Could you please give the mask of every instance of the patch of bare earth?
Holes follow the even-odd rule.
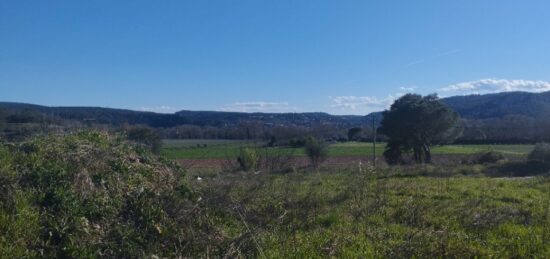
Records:
[[[235,161],[229,161],[226,159],[177,159],[178,163],[184,168],[190,170],[198,170],[202,169],[217,170],[223,169],[226,165]],[[367,157],[350,156],[348,157],[331,157],[326,160],[323,164],[324,167],[347,168],[351,166],[357,167],[360,163],[363,167],[372,162],[372,157]],[[304,157],[294,157],[291,164],[296,167],[303,167],[308,166],[310,162],[308,158]],[[381,158],[377,158],[377,162],[380,162]]]
[[[222,170],[231,164],[235,165],[237,160],[219,159],[177,159],[179,164],[186,169],[191,170]],[[372,156],[340,156],[338,157],[330,157],[323,163],[323,167],[344,169],[347,168],[356,168],[360,166],[366,166],[372,163]],[[433,163],[439,165],[454,165],[462,163],[467,156],[458,154],[439,154],[433,156]],[[290,164],[295,167],[299,168],[308,166],[310,162],[307,157],[294,157]],[[383,157],[381,156],[376,158],[377,165],[386,165]]]

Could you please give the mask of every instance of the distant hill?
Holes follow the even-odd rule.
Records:
[[[229,127],[238,125],[245,122],[255,122],[267,125],[293,125],[306,127],[319,124],[330,125],[341,128],[370,125],[373,115],[378,122],[381,118],[381,112],[372,113],[366,116],[342,115],[332,115],[325,113],[251,113],[207,111],[180,111],[173,114],[163,114],[148,112],[96,107],[50,107],[31,104],[4,102],[0,102],[0,108],[15,112],[31,111],[40,113],[47,116],[68,120],[89,121],[105,124],[120,125],[125,123],[134,124],[144,124],[153,127],[171,127],[181,125],[188,125],[222,127]],[[474,120],[496,119],[512,116],[521,116],[533,119],[550,118],[550,92],[537,93],[517,92],[505,92],[493,94],[458,96],[443,98],[442,101],[458,112],[464,118]]]
[[[494,94],[459,96],[451,97],[443,99],[444,102],[459,113],[463,119],[464,132],[459,141],[467,143],[531,143],[544,141],[546,142],[550,141],[550,92],[535,93],[519,92],[504,92]]]
[[[463,118],[476,119],[498,118],[513,115],[519,115],[537,119],[542,118],[550,119],[550,91],[539,93],[517,92],[505,92],[492,94],[459,96],[450,97],[442,99],[445,103],[460,114]]]
[[[367,123],[367,116],[343,115],[332,115],[325,113],[318,112],[312,113],[252,113],[230,112],[200,111],[180,111],[175,114],[179,116],[191,124],[203,126],[234,126],[244,122],[258,122],[269,125],[285,125],[310,126],[318,124],[327,124],[339,127],[351,127]]]
[[[152,127],[170,127],[188,123],[184,118],[173,114],[162,114],[150,112],[135,111],[131,110],[94,107],[50,107],[31,104],[4,102],[0,102],[0,107],[12,112],[22,113],[29,112],[39,113],[52,118],[59,118],[67,120],[86,121],[90,121],[105,124],[120,125],[125,123],[132,124],[141,124],[148,125]]]
[[[180,111],[173,114],[162,114],[158,113],[109,108],[93,107],[52,107],[21,103],[4,102],[0,102],[0,109],[5,109],[9,111],[18,113],[27,112],[41,113],[45,116],[53,117],[68,120],[87,121],[91,121],[104,124],[121,125],[125,123],[132,124],[141,124],[148,125],[152,127],[172,127],[180,125],[186,125],[209,126],[218,127],[222,126],[229,127],[238,125],[245,122],[256,122],[268,125],[291,125],[308,127],[317,124],[326,124],[338,127],[351,127],[367,123],[367,116],[341,115],[332,115],[325,113],[253,113],[231,112],[205,111]]]

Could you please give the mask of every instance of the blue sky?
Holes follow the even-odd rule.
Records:
[[[260,1],[54,1],[0,0],[0,101],[25,102],[57,106],[97,106],[171,112],[179,109],[284,112],[321,111],[336,114],[360,114],[383,109],[401,94],[412,91],[423,94],[438,92],[441,96],[519,90],[536,92],[550,90],[550,23],[548,19],[549,1],[470,0],[454,1],[320,1]]]

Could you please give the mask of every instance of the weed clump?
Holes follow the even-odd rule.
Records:
[[[240,149],[237,161],[239,165],[241,170],[246,171],[248,171],[255,170],[258,164],[259,159],[259,155],[257,153],[255,149],[246,147]]]

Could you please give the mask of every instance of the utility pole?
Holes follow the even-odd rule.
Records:
[[[375,126],[375,117],[373,114],[372,118],[372,122],[373,138],[373,165],[376,169],[376,140],[377,134]]]

